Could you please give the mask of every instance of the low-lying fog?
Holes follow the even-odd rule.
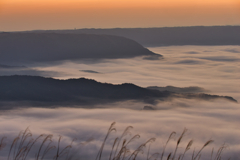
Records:
[[[71,144],[72,139],[77,138],[73,146],[72,152],[84,159],[88,157],[92,159],[96,158],[98,151],[103,140],[111,123],[115,121],[116,125],[117,131],[110,134],[110,138],[108,139],[103,153],[108,155],[104,159],[108,159],[109,153],[115,137],[120,136],[127,126],[132,126],[135,128],[131,130],[132,135],[123,137],[129,139],[136,134],[140,134],[141,138],[132,142],[130,146],[132,150],[135,149],[142,143],[155,136],[156,140],[151,146],[151,150],[150,154],[157,152],[162,153],[163,147],[172,131],[177,132],[175,139],[171,140],[166,149],[165,160],[168,153],[174,151],[177,141],[184,128],[187,128],[188,130],[179,146],[177,156],[184,151],[188,142],[193,138],[194,141],[190,151],[188,151],[185,158],[190,159],[194,148],[198,152],[205,142],[211,139],[215,141],[205,148],[202,153],[202,159],[210,159],[212,150],[214,147],[214,158],[220,146],[224,144],[227,146],[222,155],[224,159],[239,159],[240,143],[239,134],[240,136],[240,129],[239,125],[240,117],[239,115],[240,111],[239,105],[232,103],[229,104],[221,102],[212,103],[206,102],[191,101],[191,106],[184,108],[177,108],[173,107],[166,109],[167,104],[163,104],[165,109],[156,111],[139,111],[127,109],[73,109],[69,108],[49,109],[45,109],[37,108],[7,111],[1,113],[0,119],[1,137],[5,136],[8,138],[4,141],[8,144],[5,149],[1,151],[1,155],[7,156],[11,142],[17,135],[19,131],[29,127],[35,137],[41,134],[54,134],[55,146],[59,135],[63,136],[61,146],[64,147]],[[139,156],[146,160],[148,147],[144,149],[144,154]],[[83,146],[80,143],[93,139],[92,141]],[[49,157],[57,151],[50,152]],[[34,147],[35,152],[39,149]],[[114,104],[120,106],[125,104]]]
[[[240,158],[240,105],[237,103],[232,103],[224,100],[206,101],[179,99],[172,101],[160,103],[156,106],[158,110],[151,111],[139,110],[139,106],[143,107],[145,104],[138,102],[126,102],[111,104],[108,106],[97,105],[98,109],[88,109],[62,108],[52,109],[30,108],[6,111],[2,111],[0,115],[0,120],[1,136],[7,136],[7,145],[0,156],[7,156],[12,139],[17,135],[19,131],[29,127],[35,137],[43,133],[48,134],[53,134],[56,142],[59,134],[63,136],[62,142],[62,146],[70,144],[73,137],[78,139],[74,144],[74,148],[79,150],[75,155],[81,155],[82,159],[96,159],[97,153],[111,123],[116,122],[117,133],[111,133],[104,150],[104,155],[110,151],[115,136],[120,136],[124,129],[130,125],[135,128],[131,130],[132,136],[135,134],[140,134],[141,138],[132,142],[131,148],[136,150],[136,146],[146,141],[150,138],[155,137],[156,141],[151,145],[150,154],[157,152],[162,153],[163,147],[172,131],[178,132],[173,141],[171,141],[166,149],[165,159],[169,152],[173,152],[176,146],[177,140],[185,127],[188,130],[179,146],[178,155],[183,152],[188,142],[192,139],[194,140],[191,150],[187,152],[186,158],[191,159],[194,147],[197,153],[208,139],[213,139],[214,143],[211,144],[204,149],[201,159],[211,159],[212,148],[214,147],[214,156],[221,145],[225,143],[228,147],[224,150],[222,159],[226,159],[231,158],[232,160]],[[163,55],[164,59],[158,60],[150,60],[139,57],[131,59],[119,59],[95,61],[90,60],[78,62],[67,62],[47,64],[27,64],[29,68],[34,71],[34,75],[39,72],[43,75],[60,79],[86,77],[97,81],[117,84],[126,82],[135,84],[143,87],[152,86],[170,86],[183,87],[196,86],[204,88],[210,94],[231,96],[240,102],[240,46],[172,46],[170,47],[164,47],[148,48],[154,52]],[[86,141],[92,138],[94,139],[83,146],[78,143]],[[148,147],[140,157],[146,159]],[[11,73],[18,73],[16,69]]]
[[[46,64],[46,66],[34,67],[37,64],[32,64],[32,66],[44,75],[44,70],[48,76],[60,79],[75,78],[83,77],[93,79],[97,81],[118,84],[127,82],[128,83],[133,83],[142,87],[153,86],[167,86],[169,85],[179,87],[198,86],[210,91],[208,93],[220,95],[226,95],[231,96],[237,100],[240,100],[240,87],[239,83],[240,75],[240,46],[172,46],[168,47],[162,47],[148,48],[154,52],[163,55],[164,59],[158,60],[147,60],[140,57],[129,59],[117,59],[93,61],[87,60],[80,62],[69,62]]]

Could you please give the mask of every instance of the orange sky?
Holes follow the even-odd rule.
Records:
[[[240,25],[240,0],[0,0],[0,31],[28,30],[41,29],[61,29],[84,28],[101,28],[124,27],[151,27],[174,26],[212,25]]]

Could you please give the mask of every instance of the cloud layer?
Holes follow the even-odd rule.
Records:
[[[172,130],[177,132],[175,139],[170,142],[166,150],[166,155],[175,148],[177,139],[185,127],[189,130],[184,137],[177,154],[183,151],[190,139],[194,139],[193,146],[186,156],[189,160],[195,146],[197,151],[207,140],[212,139],[216,141],[212,144],[203,150],[202,159],[208,159],[214,146],[214,156],[217,150],[224,143],[229,146],[223,152],[223,159],[230,158],[234,160],[239,159],[240,144],[239,137],[240,133],[239,122],[240,105],[236,103],[230,103],[226,101],[219,101],[205,102],[197,100],[176,99],[175,101],[160,103],[155,106],[157,110],[151,111],[140,110],[148,104],[134,101],[129,101],[109,104],[112,109],[102,109],[109,106],[103,105],[96,105],[97,109],[81,109],[59,108],[55,109],[29,108],[19,110],[1,111],[0,116],[0,120],[1,136],[7,136],[8,146],[0,152],[2,156],[7,156],[11,140],[22,130],[29,126],[35,137],[42,133],[53,134],[55,145],[59,135],[63,135],[63,140],[61,144],[65,146],[71,143],[72,138],[79,138],[74,145],[78,150],[77,154],[90,159],[94,159],[111,122],[116,121],[117,132],[110,136],[104,151],[104,157],[110,152],[115,136],[120,136],[123,130],[129,125],[133,126],[132,135],[136,134],[140,134],[141,138],[133,143],[130,147],[133,149],[153,136],[158,139],[151,146],[151,153],[160,152]],[[25,66],[33,67],[40,71],[52,71],[57,72],[61,71],[62,75],[51,75],[57,78],[65,79],[72,78],[87,77],[98,81],[119,84],[127,82],[136,84],[143,87],[152,86],[169,86],[184,87],[195,86],[206,89],[210,94],[229,95],[240,101],[239,74],[239,63],[240,55],[234,51],[240,50],[239,46],[176,46],[170,47],[148,48],[151,50],[164,56],[162,60],[145,60],[141,57],[130,59],[104,60],[96,62],[90,61],[71,61],[55,64],[29,64]],[[95,139],[83,147],[77,144],[87,141],[92,138]],[[98,74],[87,72],[81,72],[78,70],[90,70],[102,73]],[[191,64],[183,62],[190,59],[194,61]],[[146,159],[146,148],[144,154],[142,159]],[[189,54],[189,52],[196,52],[199,54]],[[202,63],[193,63],[197,60]]]
[[[115,84],[128,83],[132,83],[143,87],[154,86],[164,87],[167,86],[184,87],[197,86],[205,89],[209,91],[208,94],[225,95],[231,96],[239,101],[240,100],[239,91],[240,89],[238,85],[240,79],[239,74],[240,69],[239,64],[240,54],[233,52],[229,52],[229,50],[240,50],[239,46],[174,46],[170,47],[162,47],[148,48],[152,51],[163,55],[164,59],[158,60],[150,60],[142,59],[142,57],[138,57],[131,59],[123,59],[94,61],[70,61],[62,63],[50,65],[40,65],[34,66],[34,64],[29,65],[41,71],[52,71],[61,72],[62,75],[52,77],[63,79],[84,77],[97,80],[95,81],[106,82]],[[98,74],[86,72],[79,72],[79,70],[90,70],[99,72],[102,74]],[[198,52],[198,54],[190,54],[186,52]]]
[[[17,135],[19,131],[24,129],[29,126],[32,132],[35,137],[42,133],[54,135],[54,144],[56,144],[59,135],[63,135],[62,146],[70,144],[73,138],[79,139],[74,143],[74,147],[79,147],[78,144],[93,138],[94,140],[78,150],[77,156],[88,157],[92,159],[95,158],[109,126],[114,120],[116,123],[117,133],[111,133],[104,150],[104,155],[110,152],[114,137],[120,136],[126,126],[132,126],[135,128],[131,130],[132,136],[139,133],[142,138],[134,141],[130,147],[134,149],[142,143],[153,137],[158,139],[151,145],[151,153],[157,152],[161,152],[163,146],[166,142],[169,135],[172,131],[178,132],[176,136],[169,144],[166,150],[166,154],[174,150],[177,140],[184,128],[189,129],[182,141],[177,156],[183,151],[190,139],[194,140],[193,146],[186,156],[187,157],[191,155],[194,148],[198,151],[208,139],[212,139],[216,142],[205,148],[201,157],[209,158],[213,147],[215,148],[215,155],[218,148],[224,143],[229,146],[223,153],[223,157],[235,159],[239,156],[240,145],[239,136],[239,104],[230,104],[223,102],[214,102],[186,101],[177,101],[171,105],[167,103],[158,106],[162,110],[154,111],[146,111],[140,110],[136,111],[122,108],[122,106],[131,105],[131,103],[120,104],[120,103],[113,104],[117,109],[72,109],[68,108],[50,109],[32,109],[34,108],[7,111],[1,112],[0,119],[1,136],[7,136],[7,147],[1,152],[1,156],[5,156],[13,138]],[[185,103],[191,107],[180,107],[180,103]],[[143,159],[147,153],[147,149],[145,149]],[[139,103],[135,106],[143,106],[144,104]],[[129,135],[124,138],[131,139]]]

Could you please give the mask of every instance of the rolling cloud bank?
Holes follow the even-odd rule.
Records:
[[[185,159],[191,159],[193,150],[199,151],[206,141],[211,139],[215,141],[205,148],[201,154],[201,158],[206,159],[211,157],[212,148],[214,148],[214,158],[219,147],[224,144],[227,146],[222,154],[222,159],[238,159],[240,146],[239,133],[239,105],[233,104],[228,104],[223,102],[215,103],[196,101],[184,101],[184,103],[195,104],[194,106],[183,108],[167,108],[157,111],[140,111],[125,109],[72,109],[68,108],[50,109],[32,108],[28,109],[5,111],[1,112],[0,120],[1,118],[0,128],[2,129],[1,136],[7,136],[4,142],[8,145],[1,151],[1,156],[7,156],[9,151],[10,144],[20,130],[30,127],[34,138],[40,135],[41,133],[54,135],[52,145],[57,145],[58,135],[62,135],[61,148],[71,144],[72,139],[77,138],[74,142],[71,152],[75,157],[73,158],[95,159],[109,127],[112,122],[116,121],[117,132],[111,133],[105,145],[102,159],[108,159],[111,148],[115,137],[120,136],[127,126],[132,126],[135,128],[130,130],[131,135],[127,134],[124,138],[129,139],[136,134],[140,134],[140,139],[137,139],[128,146],[132,151],[152,137],[157,139],[151,146],[150,154],[158,152],[162,152],[164,146],[170,134],[174,131],[177,133],[167,146],[164,158],[165,160],[169,153],[174,151],[178,139],[184,128],[188,129],[179,146],[178,155],[183,152],[188,142],[193,138],[194,141],[190,151],[186,155]],[[32,150],[28,157],[33,157],[42,141],[39,141]],[[144,154],[139,154],[138,159],[146,159],[149,143],[144,150]],[[55,154],[56,149],[46,155],[49,159]],[[168,104],[162,104],[161,107],[170,105]],[[120,108],[121,104],[114,104]],[[226,104],[228,107],[226,110]]]
[[[58,145],[59,135],[62,135],[60,149],[72,143],[71,155],[76,159],[95,159],[111,123],[115,121],[117,131],[110,134],[104,147],[102,159],[108,159],[116,136],[120,137],[126,127],[130,125],[128,134],[124,138],[129,139],[136,134],[140,134],[140,138],[136,138],[129,146],[131,152],[152,137],[156,138],[155,142],[147,144],[143,154],[139,154],[138,159],[146,159],[150,145],[150,155],[158,152],[162,153],[165,144],[170,134],[175,130],[176,134],[168,143],[164,156],[166,160],[169,153],[174,152],[178,139],[185,128],[188,129],[183,138],[176,153],[176,157],[183,153],[189,141],[193,138],[193,144],[190,150],[185,154],[185,159],[191,159],[192,151],[198,152],[207,140],[213,139],[214,143],[209,144],[201,153],[201,159],[210,159],[213,150],[213,158],[217,155],[218,148],[224,144],[225,147],[221,158],[237,160],[240,158],[240,128],[239,124],[240,106],[236,101],[240,102],[240,88],[239,84],[240,74],[240,46],[170,46],[145,48],[132,40],[115,36],[79,34],[80,35],[61,33],[0,33],[0,110],[0,137],[7,137],[3,142],[7,144],[0,152],[1,159],[8,156],[11,143],[20,131],[29,127],[34,138],[42,134],[53,134],[52,145]],[[34,145],[28,156],[29,159],[36,157],[36,153],[39,149],[43,138]],[[45,159],[52,159],[57,150],[56,148],[46,155]],[[85,52],[80,53],[83,48]],[[159,160],[161,155],[157,155]]]

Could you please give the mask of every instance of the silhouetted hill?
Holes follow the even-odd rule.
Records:
[[[107,35],[74,34],[45,33],[26,33],[23,32],[19,33],[0,33],[0,51],[1,55],[0,62],[24,62],[29,61],[38,62],[47,61],[70,60],[76,60],[86,58],[96,59],[111,58],[129,58],[137,56],[146,56],[157,55],[142,46],[136,42],[132,40],[122,37]]]
[[[47,78],[35,76],[0,76],[0,101],[32,101],[55,102],[63,102],[86,103],[94,103],[103,100],[114,101],[121,100],[138,99],[163,97],[167,97],[171,94],[168,92],[160,92],[156,90],[149,90],[145,88],[139,87],[133,84],[128,84],[128,83],[117,85],[110,84],[97,82],[93,80],[83,78],[77,79],[60,80],[51,78]]]
[[[40,102],[45,105],[71,105],[84,104],[86,105],[121,101],[126,100],[139,100],[144,101],[148,103],[156,103],[155,99],[156,100],[166,100],[166,98],[172,98],[176,97],[185,98],[197,98],[207,100],[211,99],[222,98],[227,99],[232,101],[236,101],[231,97],[203,94],[175,94],[174,92],[154,90],[140,87],[133,84],[126,83],[118,85],[96,82],[98,81],[83,78],[77,79],[60,80],[51,78],[47,78],[35,76],[0,76],[0,102]]]
[[[67,33],[72,33],[77,34],[81,33],[94,34],[103,34],[121,36],[132,39],[145,46],[158,46],[181,45],[240,45],[240,26],[194,26],[192,27],[174,27],[152,28],[126,28],[104,29],[89,29],[67,30],[63,30],[41,31],[32,31],[35,32],[46,32]]]

